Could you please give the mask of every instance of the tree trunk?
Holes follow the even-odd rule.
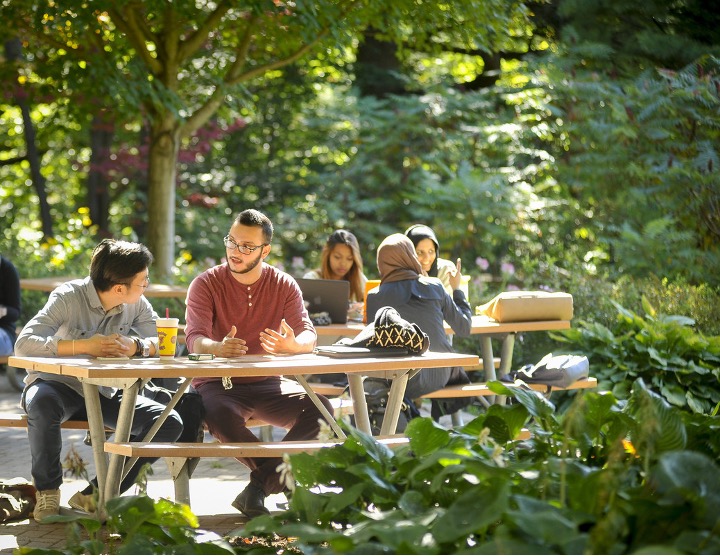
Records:
[[[175,192],[176,168],[179,146],[179,133],[176,119],[169,114],[153,119],[151,123],[148,180],[149,187],[147,212],[148,222],[147,245],[153,254],[155,261],[152,272],[162,281],[171,281],[175,247]]]
[[[51,216],[45,188],[45,181],[40,169],[40,159],[36,143],[36,135],[27,100],[27,95],[16,82],[13,96],[16,103],[20,107],[23,121],[25,142],[26,142],[26,158],[29,164],[32,183],[38,196],[43,235],[45,239],[50,238],[54,235]],[[8,61],[13,62],[19,62],[22,57],[22,46],[18,37],[5,42],[5,54]]]
[[[397,55],[397,46],[392,42],[378,39],[374,28],[368,28],[364,34],[363,39],[358,48],[355,66],[355,77],[354,84],[359,90],[361,96],[374,96],[378,98],[384,98],[390,94],[400,95],[405,93],[405,86],[399,75],[403,74],[404,70]]]
[[[98,226],[98,235],[105,238],[110,236],[108,221],[110,199],[107,176],[107,172],[103,170],[103,165],[109,161],[110,149],[114,135],[114,123],[109,112],[103,110],[93,116],[90,133],[90,144],[91,148],[90,167],[87,183],[87,201],[89,209],[89,215],[92,223]]]

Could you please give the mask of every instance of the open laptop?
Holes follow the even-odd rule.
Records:
[[[349,303],[349,291],[350,285],[348,281],[341,280],[308,279],[298,278],[297,282],[302,292],[304,301],[308,304],[308,312],[311,313],[327,312],[333,324],[345,324],[347,321],[347,315]]]

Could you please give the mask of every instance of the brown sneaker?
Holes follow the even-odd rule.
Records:
[[[37,491],[36,496],[36,504],[33,513],[35,521],[40,522],[47,517],[59,514],[60,496],[60,489],[56,489],[52,490]]]
[[[77,492],[69,499],[68,504],[71,508],[88,513],[95,513],[97,506],[95,494],[84,494],[81,492]]]

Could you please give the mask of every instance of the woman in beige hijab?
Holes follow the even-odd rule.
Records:
[[[430,338],[430,352],[454,352],[445,332],[444,322],[448,323],[455,333],[462,337],[470,335],[472,310],[460,286],[461,275],[459,271],[449,277],[453,293],[451,297],[446,291],[439,279],[427,276],[418,260],[413,243],[408,237],[400,233],[388,236],[377,249],[377,264],[382,283],[368,293],[367,302],[368,318],[372,318],[381,307],[388,306],[395,308],[404,319],[419,326]],[[435,369],[423,369],[407,383],[406,398],[415,399],[450,384],[470,382],[461,367]],[[460,408],[449,408],[446,404],[433,404],[433,418]],[[468,404],[468,399],[460,399],[460,407]]]

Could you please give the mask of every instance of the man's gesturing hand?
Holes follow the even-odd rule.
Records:
[[[293,329],[287,323],[283,318],[280,327],[280,331],[276,331],[271,329],[265,329],[265,331],[260,333],[260,341],[262,346],[268,353],[275,354],[288,354],[297,352],[298,346]]]
[[[219,348],[215,355],[222,357],[231,358],[240,357],[246,354],[248,349],[245,340],[234,337],[238,329],[233,325],[230,331],[219,344]]]

